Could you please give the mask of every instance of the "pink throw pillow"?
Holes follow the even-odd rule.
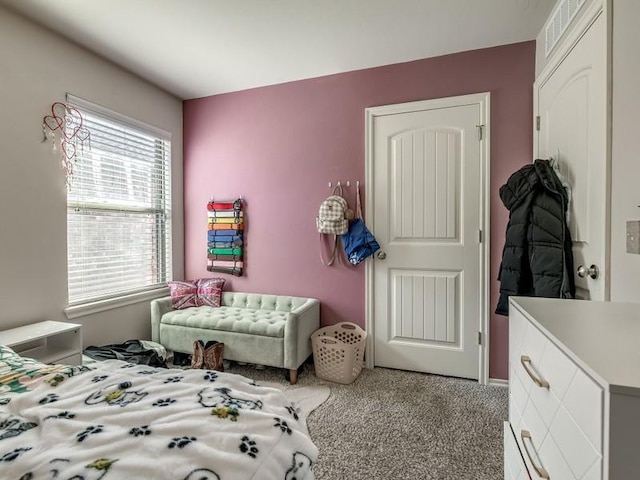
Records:
[[[168,284],[172,301],[172,309],[180,309],[190,307],[199,306],[197,296],[197,285],[191,281],[170,281]]]
[[[201,278],[196,281],[197,289],[197,297],[200,304],[213,307],[220,307],[221,301],[222,289],[226,280],[222,278]]]
[[[189,280],[183,281],[170,281],[168,284],[172,301],[172,309],[180,309],[204,305],[214,307],[219,307],[221,303],[221,299],[222,289],[226,280],[222,278],[202,278],[194,281]]]

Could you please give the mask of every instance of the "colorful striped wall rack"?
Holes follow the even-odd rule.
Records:
[[[242,196],[237,199],[220,201],[214,200],[209,201],[207,205],[208,222],[207,245],[207,270],[211,272],[224,273],[242,277],[244,269],[244,251],[245,247],[244,230],[246,221]]]

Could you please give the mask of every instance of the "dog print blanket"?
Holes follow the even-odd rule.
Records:
[[[35,381],[33,376],[26,379],[23,392],[0,390],[0,478],[6,480],[131,480],[135,479],[208,480],[313,480],[312,466],[319,452],[311,440],[299,408],[277,389],[258,386],[251,380],[238,375],[206,370],[159,369],[112,360],[85,367],[66,367],[50,370]]]

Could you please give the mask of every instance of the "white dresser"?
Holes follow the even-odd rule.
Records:
[[[640,304],[514,297],[510,299],[509,364],[509,419],[504,428],[505,480],[547,478],[553,480],[640,480]]]

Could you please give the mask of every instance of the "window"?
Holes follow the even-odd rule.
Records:
[[[67,102],[81,112],[85,126],[90,130],[90,144],[77,145],[76,159],[67,200],[68,266],[69,305],[74,306],[149,290],[162,286],[172,277],[171,248],[171,143],[169,134],[69,95]]]

